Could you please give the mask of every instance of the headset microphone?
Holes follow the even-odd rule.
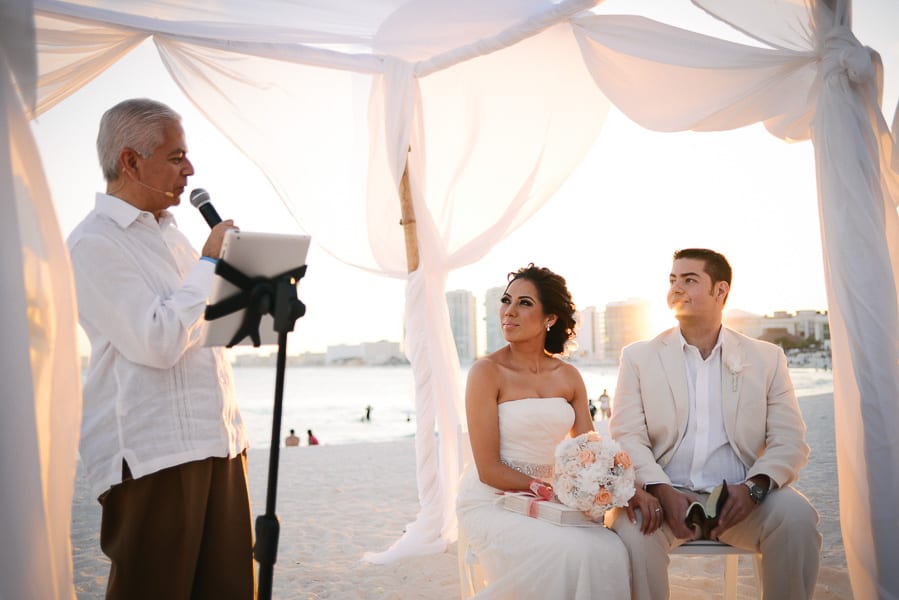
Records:
[[[126,174],[134,181],[139,185],[145,188],[155,192],[160,193],[164,195],[169,198],[174,198],[174,193],[170,191],[166,191],[152,187],[146,184],[135,178],[131,172],[125,169]],[[136,163],[132,162],[132,167],[134,167]]]
[[[160,193],[164,195],[169,198],[174,198],[174,193],[170,191],[164,191],[150,186],[140,181],[135,179],[134,181],[143,187],[155,192]]]

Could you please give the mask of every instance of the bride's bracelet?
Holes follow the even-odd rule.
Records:
[[[533,478],[529,484],[529,490],[544,500],[550,500],[553,496],[554,492],[551,485]]]

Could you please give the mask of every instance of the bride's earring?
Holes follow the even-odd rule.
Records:
[[[551,329],[551,324],[547,324],[546,329],[546,330],[548,333]]]

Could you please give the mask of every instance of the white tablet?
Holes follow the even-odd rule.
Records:
[[[230,230],[224,236],[221,259],[248,277],[273,277],[305,265],[311,237],[307,235],[276,234]],[[203,338],[204,346],[227,346],[241,327],[246,310],[239,310],[207,322]],[[240,288],[219,275],[215,279],[208,304],[212,306],[239,293]],[[273,330],[274,323],[271,315],[263,315],[258,329],[262,345],[278,343],[278,334]],[[246,336],[238,345],[252,345],[252,340]]]

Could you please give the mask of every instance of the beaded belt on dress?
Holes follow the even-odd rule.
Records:
[[[546,479],[552,479],[554,472],[554,465],[548,464],[531,463],[520,461],[512,461],[501,458],[501,463],[525,474],[531,477]]]

